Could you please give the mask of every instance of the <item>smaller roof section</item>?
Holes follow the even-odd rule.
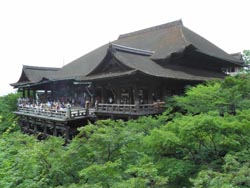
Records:
[[[22,72],[20,77],[18,81],[15,83],[10,84],[11,86],[16,87],[24,86],[25,85],[39,82],[43,80],[51,79],[52,75],[60,69],[61,68],[49,67],[43,67],[31,66],[23,65]]]
[[[237,59],[241,60],[243,62],[244,61],[243,58],[242,54],[239,52],[230,54],[232,56]]]

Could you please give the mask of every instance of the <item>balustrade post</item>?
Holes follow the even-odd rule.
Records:
[[[67,106],[66,113],[66,117],[68,120],[71,116],[71,111],[70,106]]]

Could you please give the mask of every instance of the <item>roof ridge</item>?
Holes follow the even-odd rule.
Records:
[[[154,54],[154,51],[145,50],[137,48],[135,48],[127,46],[115,44],[113,43],[114,44],[110,44],[110,48],[112,48],[112,49],[125,52],[132,53],[140,55],[152,56],[150,55]]]
[[[58,70],[61,68],[55,67],[45,67],[37,66],[23,65],[23,68],[28,69],[39,69],[43,70],[47,69],[52,70]]]
[[[175,20],[177,21],[170,22],[163,24],[155,26],[140,30],[124,34],[121,35],[117,38],[120,39],[136,35],[141,34],[148,32],[154,31],[157,30],[166,28],[180,25],[183,25],[181,18],[180,20]]]

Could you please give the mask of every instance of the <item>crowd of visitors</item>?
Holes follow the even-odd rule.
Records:
[[[86,108],[86,109],[98,104],[97,99],[93,105],[89,99],[90,98],[82,98],[77,100],[73,98],[62,98],[54,100],[49,99],[47,100],[36,100],[28,98],[19,98],[17,102],[17,106],[20,107],[32,108],[37,109],[44,110],[49,111],[47,110],[66,111],[67,108]]]
[[[54,101],[49,100],[45,102],[41,102],[38,100],[32,100],[28,98],[19,98],[18,101],[18,107],[22,107],[31,108],[39,110],[47,111],[51,110],[60,111],[66,111],[67,109],[72,107],[72,104],[68,102],[67,103],[59,101],[60,100]]]

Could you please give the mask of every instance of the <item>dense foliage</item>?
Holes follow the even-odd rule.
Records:
[[[18,99],[20,95],[18,94],[10,94],[3,97],[0,97],[0,115],[1,119],[0,130],[0,134],[1,134],[11,127],[13,128],[17,120],[17,118],[13,113],[16,109],[17,99]]]
[[[243,59],[245,63],[245,64],[249,65],[250,63],[250,50],[244,50],[242,56],[243,54]]]
[[[213,188],[238,188],[250,187],[250,105],[250,75],[240,75],[236,77],[228,77],[222,81],[213,81],[194,87],[188,88],[184,96],[176,96],[169,100],[166,111],[162,115],[155,117],[142,117],[137,120],[123,121],[102,120],[80,128],[80,133],[73,139],[71,143],[65,146],[63,139],[54,137],[41,141],[32,136],[24,135],[12,128],[6,129],[6,123],[13,127],[12,119],[8,121],[5,113],[0,110],[2,121],[3,132],[0,136],[0,187],[35,188],[51,187],[66,188],[96,188],[101,187],[126,188],[155,187],[153,188],[167,187],[172,188],[176,187]],[[8,107],[17,96],[13,95],[0,98],[2,106],[9,110],[14,110]]]

